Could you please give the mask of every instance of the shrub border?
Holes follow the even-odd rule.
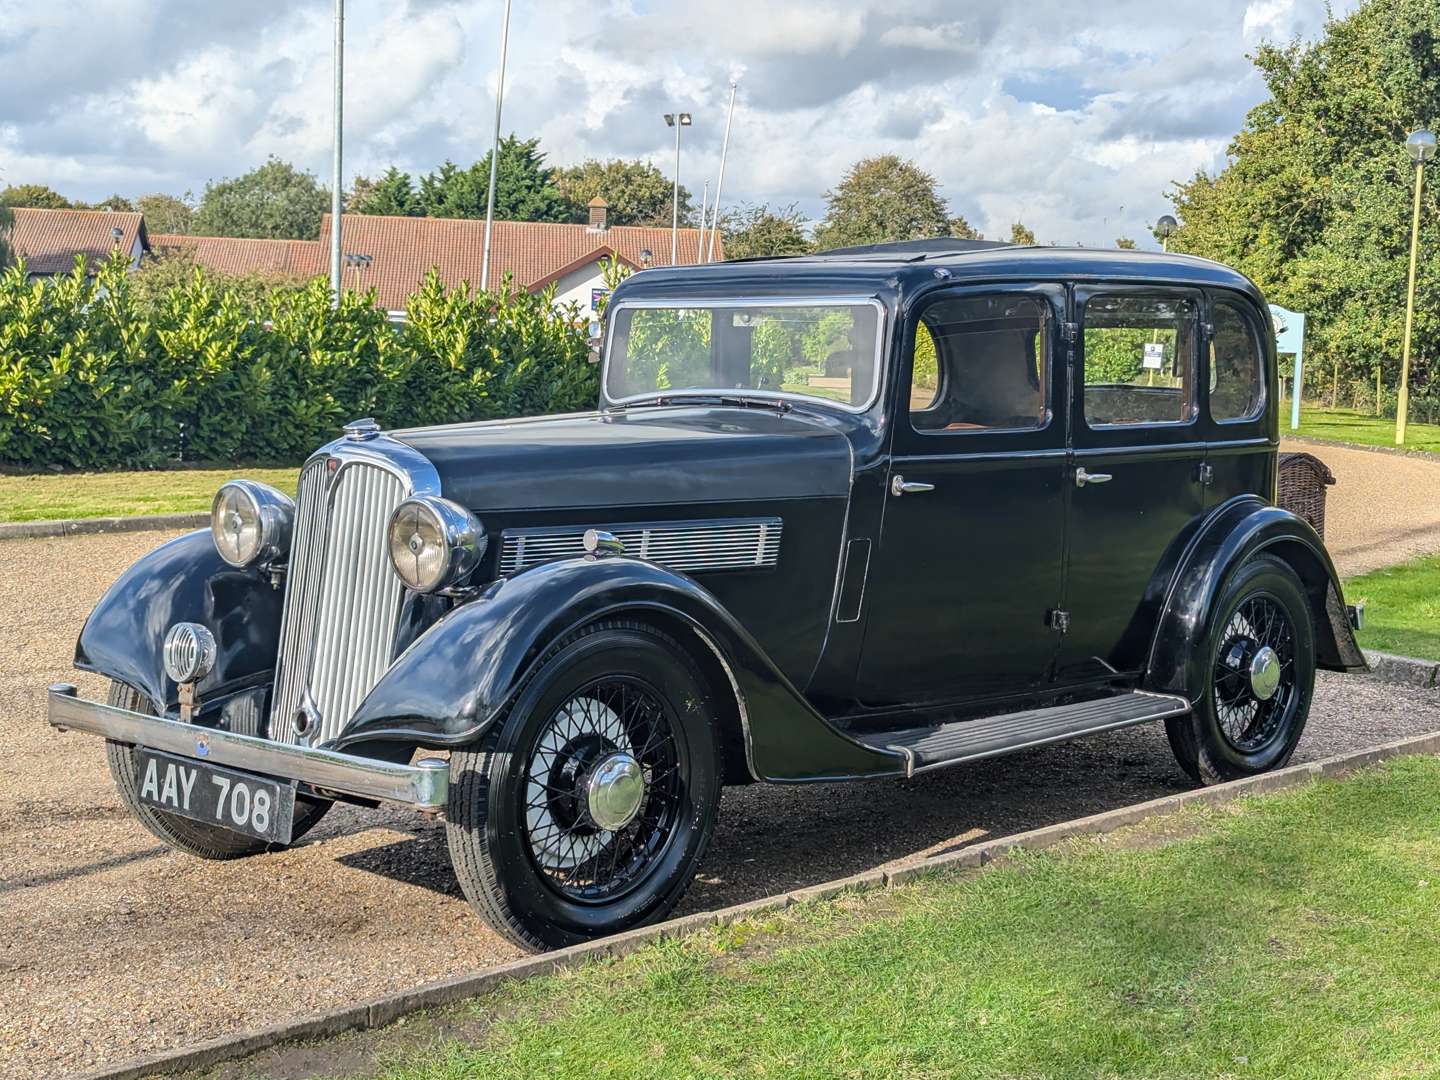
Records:
[[[126,1080],[181,1070],[206,1068],[290,1042],[382,1027],[418,1010],[449,1004],[491,991],[503,983],[571,968],[590,960],[623,956],[659,939],[681,939],[713,926],[727,925],[754,916],[780,912],[793,905],[829,898],[842,892],[878,890],[955,868],[980,867],[1003,861],[1012,851],[1045,849],[1071,837],[1100,835],[1193,805],[1221,805],[1244,797],[1301,786],[1321,777],[1334,777],[1396,757],[1440,752],[1440,731],[1287,768],[1252,778],[1176,794],[946,852],[901,867],[882,868],[754,901],[684,917],[583,944],[431,983],[364,1002],[242,1035],[220,1037],[190,1048],[154,1055],[84,1074],[88,1080]]]

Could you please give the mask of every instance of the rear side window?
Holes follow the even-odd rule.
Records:
[[[1252,321],[1234,303],[1222,302],[1215,305],[1213,316],[1213,333],[1210,350],[1210,409],[1213,420],[1223,422],[1255,419],[1260,413],[1264,403],[1264,387],[1260,343]]]
[[[962,431],[994,429],[1019,430],[1043,427],[1050,419],[1045,389],[1048,385],[1049,357],[1047,323],[1049,308],[1042,300],[1020,294],[947,298],[925,307],[916,329],[909,400],[912,424],[918,432]]]
[[[1194,415],[1194,371],[1196,307],[1190,299],[1128,295],[1096,296],[1086,302],[1084,312],[1084,417],[1091,426],[1138,425],[1188,422]]]

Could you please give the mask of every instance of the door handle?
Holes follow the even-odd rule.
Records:
[[[906,482],[901,474],[893,474],[890,486],[891,494],[898,497],[904,494],[909,494],[929,492],[934,490],[934,485],[922,482]]]
[[[1090,473],[1081,465],[1075,472],[1075,483],[1077,487],[1083,487],[1089,484],[1097,484],[1106,483],[1114,479],[1111,473]]]

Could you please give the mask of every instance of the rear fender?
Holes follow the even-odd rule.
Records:
[[[163,668],[162,647],[167,630],[177,622],[195,622],[208,628],[218,644],[214,669],[198,682],[197,691],[202,700],[267,682],[275,663],[284,593],[257,571],[232,568],[219,557],[209,530],[198,530],[166,543],[132,564],[103,596],[85,623],[76,646],[75,666],[117,680],[144,694],[162,715],[177,706],[178,690]]]
[[[342,750],[366,742],[409,743],[439,748],[472,745],[496,722],[549,648],[574,630],[604,618],[655,617],[686,627],[698,642],[714,651],[726,675],[736,699],[751,772],[758,779],[780,782],[904,774],[902,757],[863,746],[833,729],[768,658],[755,640],[709,591],[684,574],[627,557],[582,558],[554,561],[490,585],[475,599],[452,610],[409,647],[366,698],[334,745]]]
[[[1314,625],[1317,665],[1324,669],[1345,672],[1363,672],[1369,670],[1349,623],[1340,582],[1322,540],[1306,521],[1255,496],[1240,496],[1218,507],[1197,533],[1170,584],[1150,653],[1146,685],[1154,690],[1185,695],[1192,703],[1202,696],[1208,681],[1203,647],[1211,631],[1218,596],[1230,574],[1247,559],[1262,553],[1280,558],[1291,566],[1304,585]]]

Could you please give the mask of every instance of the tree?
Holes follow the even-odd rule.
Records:
[[[912,162],[891,154],[863,159],[852,166],[835,189],[827,192],[828,209],[815,234],[816,248],[822,249],[944,236],[950,232],[950,218],[944,202],[939,196],[935,178]]]
[[[1129,250],[1133,250],[1137,247],[1136,243],[1133,239],[1126,237],[1119,237],[1115,242],[1116,249]]]
[[[420,216],[424,213],[420,197],[414,187],[411,176],[392,165],[379,179],[357,177],[346,206],[348,212],[360,214],[398,216]]]
[[[116,193],[99,202],[91,203],[76,203],[76,208],[122,212],[135,212],[137,206],[129,199]]]
[[[263,238],[314,239],[318,234],[322,218],[329,205],[330,195],[312,173],[299,170],[287,162],[271,157],[261,166],[237,178],[208,182],[194,216],[194,232],[199,235]]]
[[[721,216],[720,226],[725,245],[726,259],[736,259],[804,254],[810,250],[810,244],[803,229],[805,219],[794,204],[774,209],[767,204],[749,204]]]
[[[544,166],[545,155],[539,151],[539,139],[522,140],[513,134],[501,140],[494,212],[497,219],[527,221],[562,222],[569,219],[569,206],[554,185],[554,171]],[[483,218],[486,212],[491,154],[463,170],[448,159],[435,171],[420,180],[419,199],[426,217]]]
[[[1253,57],[1270,95],[1248,113],[1244,127],[1230,144],[1227,165],[1216,175],[1199,172],[1171,194],[1182,227],[1170,238],[1170,249],[1204,255],[1242,269],[1278,304],[1307,312],[1307,371],[1316,381],[1313,386],[1360,407],[1373,407],[1377,369],[1393,390],[1401,349],[1414,169],[1401,146],[1407,131],[1440,117],[1440,8],[1431,0],[1370,0],[1343,18],[1331,16],[1317,42],[1262,46]],[[1417,284],[1411,400],[1422,416],[1440,411],[1440,258],[1440,189],[1428,184],[1422,212],[1421,257]]]
[[[145,217],[147,230],[153,234],[188,234],[193,230],[195,211],[186,192],[186,197],[182,198],[162,193],[152,193],[136,198],[136,207]]]
[[[948,235],[953,238],[971,240],[984,240],[983,235],[971,225],[963,215],[956,215],[950,219],[949,224]]]
[[[11,235],[13,224],[13,212],[9,207],[0,201],[0,271],[4,269],[13,263],[15,256]]]
[[[1034,232],[1017,220],[1012,224],[1009,242],[1014,245],[1025,246],[1034,246],[1038,243]]]
[[[588,221],[588,203],[598,195],[608,202],[608,222],[615,225],[639,225],[668,227],[672,222],[673,181],[652,164],[639,160],[614,159],[605,161],[590,159],[581,164],[557,169],[554,176],[555,186],[569,206],[570,220],[580,222]],[[680,224],[687,226],[694,224],[697,215],[692,205],[690,192],[682,185],[680,189],[679,208]]]
[[[12,208],[51,209],[67,209],[74,208],[72,202],[44,184],[21,184],[7,186],[0,194],[0,203]]]

